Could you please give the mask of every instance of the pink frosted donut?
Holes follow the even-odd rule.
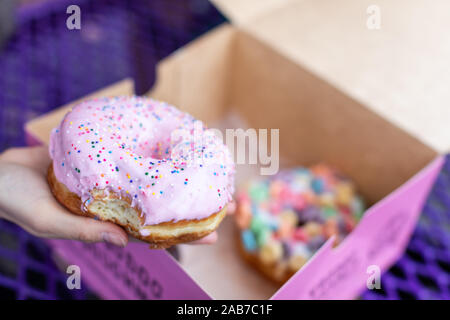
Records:
[[[224,216],[226,204],[231,200],[234,189],[234,165],[228,149],[218,137],[200,121],[168,104],[143,97],[123,97],[105,98],[86,101],[76,106],[64,118],[60,125],[52,131],[50,142],[50,154],[53,162],[49,169],[48,178],[52,190],[59,202],[75,213],[115,222],[125,228],[134,236],[150,243],[155,247],[163,247],[200,238],[215,230]]]

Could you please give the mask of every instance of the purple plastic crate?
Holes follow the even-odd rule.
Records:
[[[381,276],[381,290],[367,290],[363,295],[363,299],[450,299],[450,158],[448,154],[444,167],[439,176],[428,199],[408,247],[404,255],[389,271]]]
[[[186,1],[172,0],[49,0],[20,8],[16,18],[17,29],[0,53],[0,143],[0,151],[11,146],[24,144],[23,124],[34,117],[105,86],[131,76],[135,80],[136,93],[141,94],[152,88],[155,78],[155,66],[157,62],[188,42],[224,21],[224,17],[206,0],[190,0]],[[66,25],[66,9],[69,4],[78,4],[81,9],[81,30],[67,30]]]
[[[69,290],[66,285],[67,275],[61,272],[57,267],[53,261],[48,248],[42,241],[22,230],[15,225],[0,219],[0,299],[97,299],[97,297],[87,289],[83,283],[80,290]]]
[[[0,151],[11,146],[24,144],[23,123],[51,109],[126,77],[131,77],[135,80],[137,92],[142,93],[148,90],[155,80],[154,70],[157,62],[178,48],[226,20],[207,0],[49,0],[38,4],[21,8],[17,16],[16,31],[0,53],[0,147]],[[450,157],[447,161],[431,194],[406,252],[396,265],[382,276],[382,290],[367,290],[361,297],[365,299],[450,299]],[[59,270],[51,259],[48,248],[43,242],[10,223],[0,220],[0,298],[33,299],[73,299],[96,298],[83,286],[82,290],[69,291],[65,286],[66,275]],[[65,26],[65,9],[70,4],[78,4],[82,11],[82,31],[68,31]]]

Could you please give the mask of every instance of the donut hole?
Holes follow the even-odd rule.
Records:
[[[147,142],[136,145],[138,146],[133,146],[133,148],[129,148],[131,153],[132,152],[137,156],[141,158],[145,158],[145,159],[149,158],[157,160],[161,160],[170,158],[172,148],[169,143],[161,141],[157,141],[156,143],[151,143]]]

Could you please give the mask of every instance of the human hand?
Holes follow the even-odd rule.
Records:
[[[78,240],[89,242],[108,242],[123,247],[127,244],[128,238],[126,232],[121,228],[113,223],[100,221],[72,214],[59,204],[50,191],[46,178],[47,169],[51,161],[46,147],[28,147],[26,148],[12,148],[0,154],[0,217],[17,224],[32,234],[44,238],[58,238]]]
[[[32,234],[44,238],[58,238],[78,240],[89,242],[107,242],[124,247],[128,241],[128,236],[122,228],[110,222],[104,222],[72,214],[59,204],[50,191],[46,178],[46,174],[50,161],[47,147],[27,147],[25,148],[12,148],[0,154],[0,217],[19,225]],[[217,233],[214,232],[202,239],[192,242],[192,244],[211,244],[217,240]]]

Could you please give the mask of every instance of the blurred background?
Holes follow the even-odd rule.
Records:
[[[98,89],[128,77],[134,78],[137,95],[149,91],[155,80],[155,66],[159,60],[211,29],[226,21],[223,15],[207,0],[0,0],[0,152],[10,147],[25,145],[23,124],[37,116]],[[362,299],[450,299],[450,165],[448,160],[424,209],[419,223],[405,254],[391,270],[382,276],[382,290],[367,290],[361,295]],[[96,299],[97,295],[84,286],[81,290],[68,291],[65,284],[66,274],[60,271],[53,260],[46,244],[12,224],[0,220],[0,299]],[[81,7],[83,26],[81,30],[68,31],[66,27],[66,9],[71,3]]]

